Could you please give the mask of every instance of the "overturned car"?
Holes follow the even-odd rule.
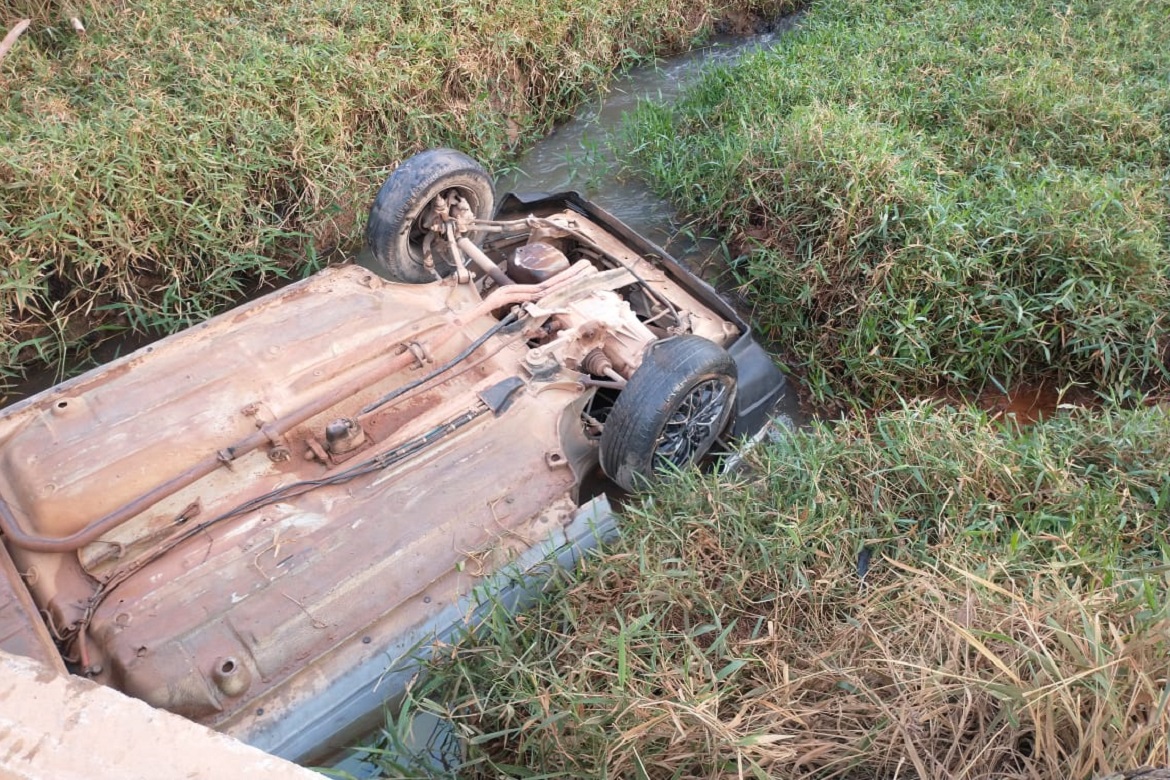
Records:
[[[333,267],[40,394],[0,412],[0,648],[44,657],[73,671],[287,757],[302,760],[355,728],[394,691],[386,670],[435,635],[468,619],[473,590],[510,563],[551,540],[573,545],[610,491],[637,489],[662,469],[693,465],[722,443],[758,431],[783,389],[783,379],[741,319],[709,286],[579,194],[508,196],[496,207],[492,181],[478,163],[452,150],[431,150],[404,161],[382,187],[369,215],[370,267]]]

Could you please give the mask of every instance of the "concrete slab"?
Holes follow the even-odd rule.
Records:
[[[158,780],[162,778],[204,779],[245,778],[252,780],[321,780],[322,776],[170,713],[152,708],[140,701],[80,677],[63,674],[36,660],[0,652],[0,780]]]

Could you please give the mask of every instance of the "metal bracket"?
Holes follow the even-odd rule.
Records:
[[[422,368],[429,363],[433,363],[433,358],[426,349],[424,345],[414,340],[406,345],[407,350],[415,357],[418,365],[413,368]]]

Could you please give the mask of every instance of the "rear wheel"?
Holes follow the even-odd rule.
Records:
[[[377,268],[388,279],[410,283],[423,283],[435,280],[436,275],[445,277],[453,271],[445,235],[431,230],[439,219],[440,202],[450,205],[460,198],[466,201],[476,219],[491,219],[494,206],[494,187],[490,177],[481,165],[470,157],[452,149],[432,149],[409,158],[393,171],[381,188],[370,211],[366,235]],[[435,271],[427,266],[428,254]]]
[[[737,386],[735,362],[725,350],[708,339],[686,334],[651,343],[641,364],[617,399],[605,423],[600,442],[600,463],[607,476],[623,488],[631,490],[651,482],[656,471],[666,467],[685,468],[695,463],[707,453],[726,428],[734,412]]]

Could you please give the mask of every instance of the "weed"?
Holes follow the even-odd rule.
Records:
[[[584,133],[579,143],[579,151],[574,152],[570,151],[565,153],[565,163],[568,173],[568,178],[578,187],[587,192],[596,188],[600,182],[613,166],[613,152],[608,137],[599,140]]]
[[[501,611],[432,672],[429,707],[443,707],[472,747],[467,772],[482,776],[602,777],[1066,778],[1170,761],[1170,711],[1166,709],[1167,551],[1160,529],[1170,491],[1170,427],[1163,411],[1151,409],[1096,417],[1077,413],[1022,430],[996,423],[980,413],[911,406],[879,417],[798,432],[758,453],[755,472],[736,479],[685,475],[630,509],[622,539],[531,613],[515,616]]]
[[[1164,188],[1170,165],[1166,117],[1170,89],[1163,75],[1170,66],[1170,29],[1162,23],[1165,4],[1140,2],[1056,6],[1043,2],[859,2],[834,0],[816,5],[784,44],[706,76],[677,107],[644,106],[633,130],[639,167],[686,210],[729,233],[747,259],[743,277],[756,292],[758,322],[790,350],[818,401],[877,405],[947,385],[974,389],[1043,375],[1105,391],[1165,382],[1166,313],[1170,297],[1170,205]]]

